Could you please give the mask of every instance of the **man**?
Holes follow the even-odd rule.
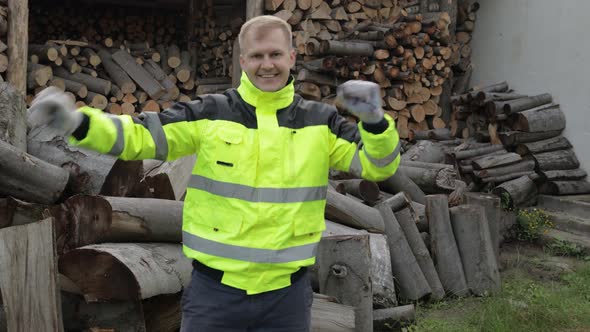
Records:
[[[290,69],[294,66],[296,55],[291,45],[291,30],[288,24],[274,16],[261,16],[244,23],[239,36],[241,50],[240,63],[243,70],[240,86],[221,95],[206,95],[188,103],[179,103],[160,113],[143,113],[137,118],[126,116],[113,117],[86,106],[75,112],[63,94],[43,91],[30,108],[30,119],[34,122],[62,129],[66,136],[71,134],[71,143],[127,159],[155,158],[169,161],[195,152],[198,156],[185,198],[183,218],[183,251],[193,263],[192,279],[182,298],[183,317],[181,331],[288,331],[310,331],[310,312],[313,295],[305,267],[314,264],[317,245],[325,228],[324,217],[329,168],[352,172],[371,180],[383,180],[393,175],[399,165],[399,140],[392,118],[383,115],[379,87],[372,82],[349,81],[338,88],[338,100],[361,120],[358,127],[344,120],[333,106],[304,100],[295,94]]]

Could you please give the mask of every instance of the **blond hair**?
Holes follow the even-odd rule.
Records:
[[[238,38],[240,46],[240,50],[243,51],[244,49],[243,44],[244,46],[245,41],[244,41],[246,34],[252,30],[255,31],[261,29],[277,28],[282,30],[288,40],[290,47],[292,47],[292,30],[290,24],[283,20],[275,16],[269,15],[261,15],[253,18],[244,23],[241,28]]]

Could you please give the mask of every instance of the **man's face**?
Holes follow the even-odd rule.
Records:
[[[270,92],[280,90],[285,86],[289,78],[290,70],[295,63],[296,52],[290,47],[291,41],[281,29],[277,28],[256,28],[248,31],[243,40],[245,45],[241,45],[242,53],[240,56],[240,64],[250,80],[259,90]]]

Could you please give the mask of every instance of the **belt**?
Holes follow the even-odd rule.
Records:
[[[196,260],[192,260],[192,265],[195,270],[202,274],[207,276],[212,279],[218,282],[221,282],[224,272],[225,271],[218,270],[207,266]],[[291,285],[297,281],[304,276],[307,271],[307,267],[302,267],[295,272],[291,274]]]

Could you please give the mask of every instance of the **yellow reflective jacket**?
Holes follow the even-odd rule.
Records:
[[[294,94],[293,82],[277,92],[264,92],[256,88],[243,73],[240,88],[217,95],[204,95],[191,102],[179,103],[160,113],[144,112],[137,119],[126,115],[114,117],[88,107],[78,110],[89,116],[89,128],[86,137],[79,141],[72,137],[70,143],[114,155],[126,160],[154,158],[164,160],[172,160],[191,154],[198,154],[187,191],[183,213],[183,250],[186,255],[212,268],[224,271],[222,283],[255,294],[290,286],[290,275],[302,267],[314,264],[317,245],[325,228],[324,217],[329,168],[348,171],[374,181],[383,180],[393,175],[399,164],[399,139],[393,120],[387,115],[388,128],[380,134],[372,134],[363,129],[362,123],[357,126],[345,121],[333,106],[305,100]]]

